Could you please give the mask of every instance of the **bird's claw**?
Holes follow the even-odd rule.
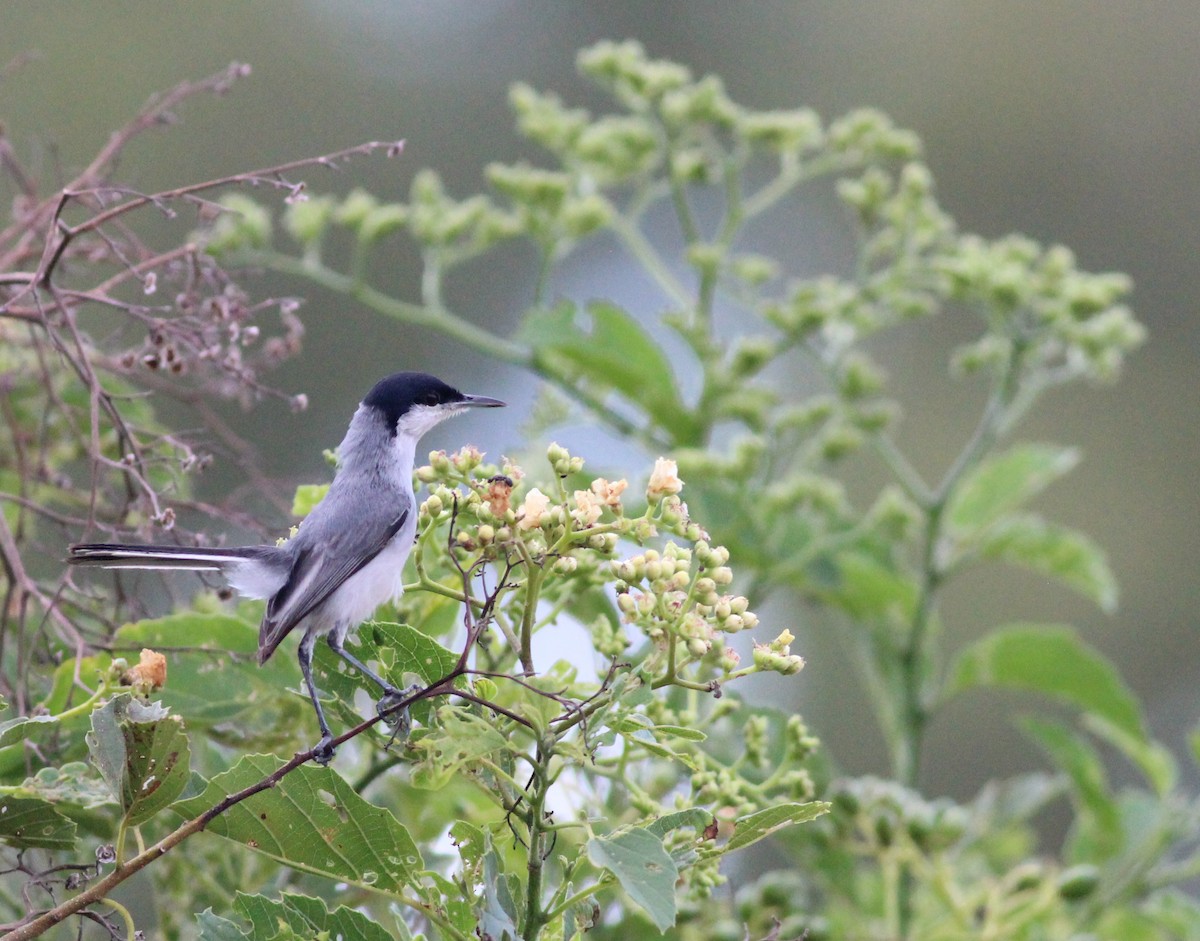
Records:
[[[325,733],[312,751],[312,756],[314,761],[321,766],[327,766],[333,759],[335,752],[335,747],[332,742],[333,737],[331,733]]]
[[[402,739],[407,737],[411,729],[412,722],[410,713],[407,705],[397,709],[400,704],[409,699],[416,693],[420,691],[421,687],[415,684],[402,691],[393,689],[385,693],[377,703],[376,708],[377,713],[389,727],[393,731],[393,735]]]

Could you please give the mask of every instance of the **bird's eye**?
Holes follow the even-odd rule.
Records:
[[[435,391],[429,391],[422,394],[418,399],[418,403],[425,406],[435,406],[439,404],[440,398]]]

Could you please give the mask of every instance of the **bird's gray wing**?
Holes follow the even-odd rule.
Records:
[[[396,517],[385,523],[352,528],[338,530],[319,540],[309,540],[297,553],[287,580],[270,601],[260,627],[258,659],[264,663],[283,639],[298,623],[383,550],[401,529],[409,515],[410,507],[405,507]]]

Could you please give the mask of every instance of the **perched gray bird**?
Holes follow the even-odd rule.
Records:
[[[282,544],[228,548],[197,548],[111,544],[83,544],[69,547],[69,564],[119,568],[217,571],[243,596],[269,600],[260,628],[258,658],[263,664],[289,632],[302,627],[298,661],[323,734],[313,756],[324,765],[333,757],[332,736],[313,682],[311,663],[315,642],[324,634],[332,651],[381,687],[380,713],[395,704],[403,694],[343,648],[345,637],[382,604],[401,595],[403,566],[414,543],[417,517],[412,481],[418,440],[436,424],[471,407],[498,407],[506,404],[494,398],[463,394],[431,375],[401,371],[378,382],[363,399],[338,450],[339,465],[327,495],[301,524],[296,535]]]

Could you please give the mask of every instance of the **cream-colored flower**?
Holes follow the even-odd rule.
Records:
[[[517,528],[525,530],[534,529],[540,527],[543,517],[547,515],[550,502],[549,497],[536,488],[529,491],[517,513]]]
[[[647,486],[647,497],[653,500],[669,494],[677,494],[683,489],[683,483],[678,476],[678,470],[676,461],[660,457],[656,461]]]
[[[594,525],[602,514],[603,505],[599,497],[590,490],[575,490],[574,497],[576,508],[571,511],[572,517],[585,528]]]
[[[621,505],[621,495],[628,486],[628,481],[624,479],[612,481],[603,478],[599,478],[592,481],[591,490],[605,505],[618,510]]]

